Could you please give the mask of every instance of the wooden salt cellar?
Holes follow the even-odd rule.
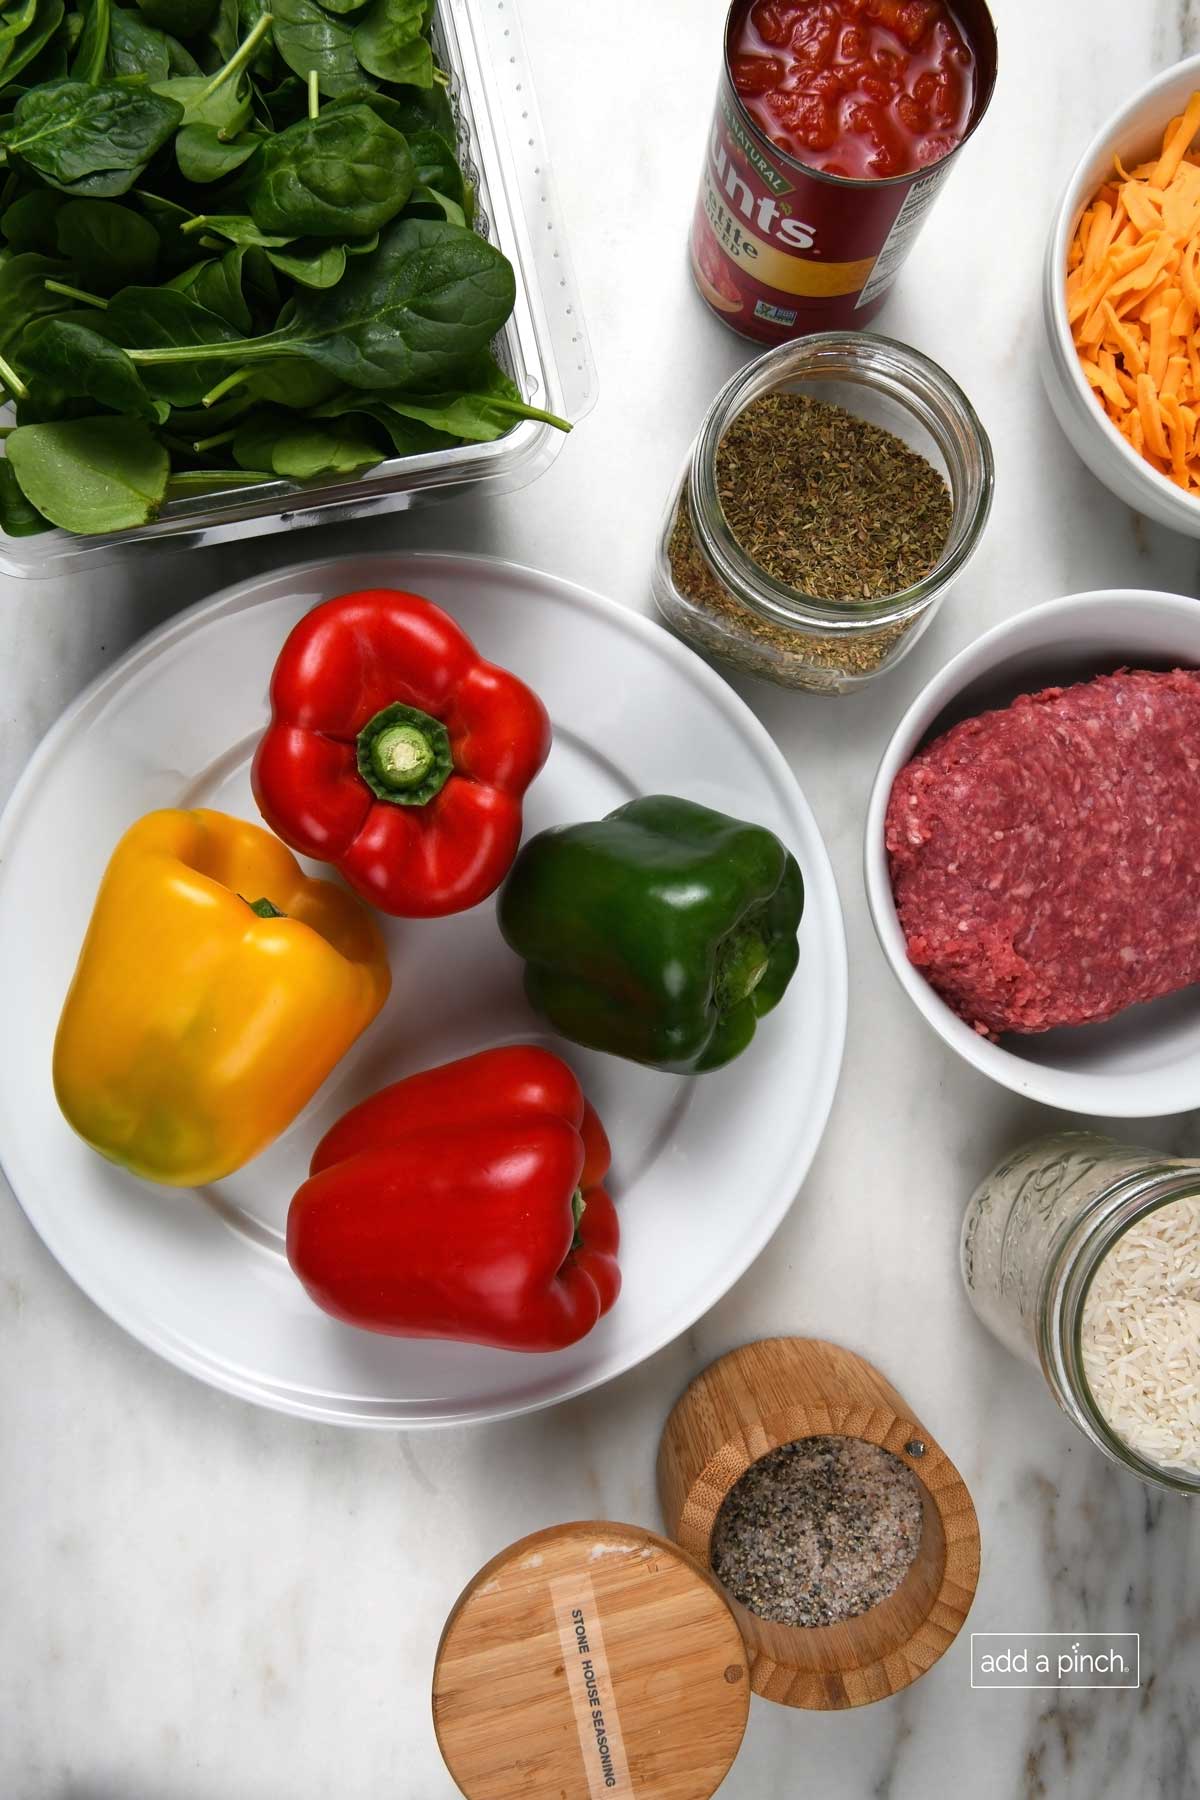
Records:
[[[481,1569],[455,1604],[438,1647],[433,1684],[433,1721],[443,1758],[466,1800],[711,1800],[740,1748],[750,1705],[746,1650],[722,1590],[713,1577],[673,1544],[643,1528],[604,1521],[563,1523],[514,1543]]]
[[[741,1348],[709,1367],[687,1390],[668,1419],[659,1453],[659,1490],[672,1542],[639,1526],[602,1521],[561,1523],[511,1545],[478,1571],[451,1611],[438,1649],[433,1682],[433,1721],[443,1757],[465,1800],[712,1800],[738,1753],[747,1721],[750,1691],[795,1707],[839,1710],[899,1693],[950,1646],[972,1603],[981,1560],[978,1528],[970,1496],[953,1465],[879,1372],[854,1354],[818,1340],[774,1339]],[[867,1612],[837,1625],[803,1630],[762,1621],[737,1602],[710,1572],[709,1547],[718,1511],[727,1493],[752,1463],[781,1445],[814,1435],[848,1435],[893,1451],[915,1474],[922,1489],[924,1524],[917,1556],[896,1592]]]
[[[924,1526],[917,1556],[897,1591],[867,1612],[838,1624],[807,1629],[760,1620],[726,1591],[725,1596],[748,1648],[752,1690],[770,1700],[799,1708],[834,1710],[866,1704],[900,1692],[933,1665],[955,1640],[974,1598],[980,1567],[980,1532],[971,1496],[954,1465],[880,1372],[856,1354],[821,1340],[778,1338],[743,1346],[711,1365],[689,1387],[668,1418],[658,1457],[658,1486],[667,1531],[706,1568],[716,1516],[729,1490],[753,1463],[784,1444],[815,1435],[842,1435],[887,1448],[911,1469],[923,1490]]]

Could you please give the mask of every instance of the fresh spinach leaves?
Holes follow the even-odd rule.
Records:
[[[111,532],[147,523],[167,500],[267,480],[349,480],[389,456],[422,455],[502,435],[523,418],[564,424],[524,401],[490,351],[514,304],[514,273],[502,254],[472,231],[473,194],[457,157],[457,121],[432,48],[429,0],[0,0],[0,399],[16,402],[0,461],[0,532]]]
[[[150,282],[155,274],[159,255],[159,237],[152,223],[133,207],[108,200],[68,199],[44,193],[38,196],[43,202],[52,198],[61,201],[53,217],[57,252],[70,266],[82,287],[108,296],[129,284]]]
[[[402,211],[414,186],[416,172],[407,141],[366,106],[357,105],[302,120],[263,142],[245,188],[247,208],[256,225],[266,233],[342,240],[374,233]]]
[[[217,344],[130,347],[133,360],[149,368],[188,361],[192,364],[233,355],[245,363],[285,356],[301,356],[355,387],[423,389],[452,378],[486,346],[513,309],[515,294],[513,271],[505,256],[464,228],[436,221],[405,219],[389,228],[375,253],[350,269],[335,289],[297,293],[289,317],[272,332],[225,349]]]
[[[264,408],[252,415],[239,428],[231,443],[234,459],[238,466],[301,482],[324,477],[351,476],[379,463],[385,457],[376,440],[350,419],[309,421],[285,412]]]
[[[30,90],[17,102],[12,126],[0,136],[0,146],[53,186],[68,192],[116,195],[130,189],[157,150],[170,139],[182,120],[183,109],[176,101],[151,92],[114,83],[95,85],[67,80]]]
[[[164,496],[170,468],[168,455],[149,425],[135,419],[110,415],[18,427],[6,440],[6,457],[28,502],[49,521],[69,531],[84,534],[108,533],[146,524],[156,516]]]
[[[271,0],[272,38],[279,55],[291,70],[303,80],[315,69],[321,94],[333,98],[351,94],[364,85],[364,74],[355,50],[353,31],[310,0]]]
[[[423,88],[432,87],[434,79],[432,50],[423,34],[424,0],[372,0],[361,23],[353,32],[353,49],[359,61],[368,72],[382,80]]]
[[[21,370],[43,378],[65,395],[94,400],[115,412],[161,424],[165,422],[170,408],[164,401],[152,399],[133,363],[118,346],[99,335],[91,326],[73,318],[50,317],[32,323],[21,336],[20,349]]]

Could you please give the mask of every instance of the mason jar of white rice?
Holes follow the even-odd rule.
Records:
[[[1000,1161],[968,1203],[962,1234],[962,1273],[971,1304],[987,1328],[1014,1354],[1039,1365],[1057,1402],[1098,1449],[1142,1479],[1184,1494],[1200,1494],[1200,1165],[1084,1132],[1061,1132],[1029,1142]]]

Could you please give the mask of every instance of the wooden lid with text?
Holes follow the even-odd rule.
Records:
[[[746,1646],[717,1582],[677,1545],[639,1527],[602,1522],[571,1522],[542,1531],[513,1544],[479,1571],[453,1608],[437,1652],[433,1689],[434,1726],[443,1758],[466,1800],[710,1800],[740,1749],[751,1699]]]

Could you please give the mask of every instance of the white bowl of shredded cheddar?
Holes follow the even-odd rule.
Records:
[[[1200,55],[1173,66],[1140,91],[1098,133],[1074,171],[1055,217],[1047,250],[1043,287],[1045,334],[1041,369],[1049,400],[1069,441],[1097,478],[1130,507],[1169,527],[1200,537]]]

